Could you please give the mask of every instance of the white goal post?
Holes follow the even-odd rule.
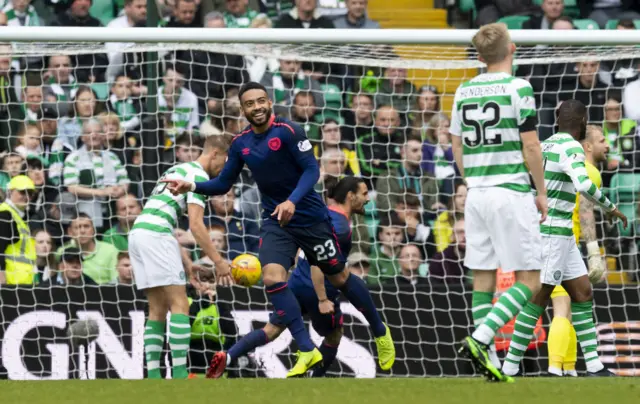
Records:
[[[456,359],[456,344],[473,326],[470,309],[470,279],[464,274],[452,280],[431,276],[430,264],[446,264],[442,250],[456,242],[452,235],[459,187],[441,164],[447,147],[438,143],[438,130],[429,123],[448,121],[437,113],[449,115],[455,88],[483,68],[470,45],[476,30],[401,30],[183,29],[153,28],[3,27],[0,34],[0,55],[12,58],[16,69],[25,69],[23,61],[60,55],[70,56],[108,54],[109,58],[86,68],[92,78],[100,69],[101,82],[88,83],[98,103],[108,105],[119,67],[111,55],[156,52],[162,57],[184,51],[191,58],[179,81],[192,90],[198,104],[190,118],[179,117],[182,107],[155,102],[155,112],[143,107],[126,118],[140,117],[137,126],[120,117],[124,146],[112,148],[129,175],[129,191],[141,203],[161,173],[161,168],[176,163],[180,134],[204,135],[204,124],[224,126],[215,133],[225,132],[228,107],[214,109],[229,100],[200,95],[198,87],[208,87],[208,82],[191,77],[197,67],[210,71],[247,70],[249,60],[266,59],[264,74],[273,74],[268,63],[281,60],[356,67],[325,75],[323,84],[293,91],[291,98],[309,91],[315,113],[302,123],[309,134],[315,130],[319,137],[313,139],[323,171],[332,163],[323,152],[322,132],[329,119],[356,136],[340,144],[339,171],[364,176],[368,181],[386,175],[376,171],[376,157],[363,152],[358,136],[368,136],[375,125],[375,111],[385,98],[404,105],[395,124],[401,132],[417,134],[425,143],[435,141],[429,159],[422,162],[423,177],[392,179],[384,188],[375,186],[365,215],[353,221],[356,249],[378,275],[369,275],[373,296],[394,336],[398,355],[392,377],[467,376],[473,374],[470,363]],[[38,281],[0,287],[0,378],[23,379],[109,378],[142,378],[144,374],[142,343],[145,301],[132,285],[120,281],[119,268],[105,268],[114,278],[85,288],[54,285],[49,289],[31,285]],[[566,81],[577,80],[576,63],[599,61],[604,98],[591,105],[606,121],[605,105],[612,89],[621,94],[633,75],[617,78],[618,62],[640,59],[640,30],[516,30],[509,33],[518,47],[515,64],[540,86],[540,133],[553,131],[555,107],[567,91]],[[624,233],[600,219],[598,233],[606,252],[610,273],[606,281],[595,288],[595,311],[602,361],[621,375],[640,375],[640,297],[635,231]],[[212,349],[245,334],[268,320],[268,301],[262,288],[218,288],[212,311],[195,311],[196,321],[216,323],[216,336],[198,334],[204,327],[193,327],[191,372],[202,373]],[[345,334],[331,375],[350,377],[374,377],[383,373],[376,368],[374,345],[363,315],[348,303],[343,303]],[[51,91],[51,73],[46,61],[31,71],[19,70],[14,85],[17,98],[5,102],[27,113],[19,119],[0,108],[0,122],[25,129],[49,115],[28,103],[26,87],[40,87],[46,104],[71,105],[70,115],[79,114],[74,96],[83,83],[76,83],[63,95]],[[399,251],[383,256],[378,229],[400,210],[411,211],[408,195],[417,197],[420,231],[403,219],[402,235],[429,255],[415,268],[405,268],[398,258]],[[245,252],[233,249],[257,243],[258,235],[246,233],[249,225],[258,226],[259,199],[249,178],[243,176],[236,189],[235,209],[240,229],[223,229],[228,254]],[[289,332],[233,367],[239,376],[283,377],[292,360]],[[635,145],[631,149],[620,146],[615,155],[621,171],[607,174],[607,194],[630,213],[639,203],[640,178],[635,169]],[[70,323],[93,318],[100,328],[96,341],[77,348],[67,333]],[[413,84],[410,102],[384,87],[386,70],[402,69]],[[120,229],[117,198],[96,199],[104,229]],[[528,373],[538,373],[546,362],[546,338],[543,331],[528,356]],[[354,99],[364,94],[368,100],[369,127],[359,133]],[[228,59],[195,59],[196,51],[238,56],[246,65],[228,66]],[[52,216],[45,203],[42,217],[65,224],[54,245],[62,247],[69,222]],[[49,186],[64,194],[66,175],[75,175],[58,160],[59,182]],[[155,139],[157,127],[142,122],[151,115],[171,128]],[[430,194],[412,183],[430,175],[437,189]],[[161,65],[156,77],[137,77],[138,82],[166,85]],[[426,93],[434,93],[439,110],[426,110]],[[55,163],[51,159],[42,164],[47,177],[53,176]],[[226,94],[227,76],[210,78]],[[405,270],[412,274],[405,285],[396,280]],[[568,66],[557,74],[546,69],[559,63]],[[275,79],[266,85],[277,94],[282,90]],[[290,113],[292,99],[276,101]],[[26,75],[39,75],[39,84],[31,85]],[[400,156],[404,144],[391,144],[397,150],[388,153]],[[13,133],[3,135],[9,143],[23,135]],[[62,128],[74,126],[55,113]],[[546,91],[550,79],[563,88]],[[392,156],[385,163],[397,168],[401,163]],[[70,133],[80,137],[83,120]],[[71,201],[67,210],[85,212]],[[499,335],[503,342],[510,338],[508,328]],[[314,330],[312,337],[317,344],[322,339]],[[123,252],[113,234],[109,240]],[[180,235],[188,246],[187,230]],[[61,211],[65,203],[53,199]],[[613,145],[623,143],[610,136]],[[212,238],[219,227],[211,226]],[[52,270],[49,276],[62,276]]]

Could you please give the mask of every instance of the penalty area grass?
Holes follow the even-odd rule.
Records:
[[[640,403],[640,380],[635,378],[531,378],[519,379],[513,384],[488,383],[481,379],[459,378],[414,378],[352,379],[325,378],[286,380],[279,379],[159,380],[97,380],[35,381],[0,381],[0,395],[2,403],[17,404],[193,404],[201,403],[230,404],[367,404],[379,403],[400,404],[426,403],[443,404],[573,404],[601,404],[609,402],[617,404]]]

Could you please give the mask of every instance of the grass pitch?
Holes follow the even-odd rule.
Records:
[[[209,380],[203,379],[173,381],[169,380],[153,381],[149,380],[129,381],[122,380],[64,381],[0,381],[0,395],[2,403],[11,404],[147,404],[195,404],[199,403],[226,404],[369,404],[378,403],[401,404],[425,403],[444,404],[556,404],[603,404],[610,403],[621,404],[640,403],[640,378],[535,378],[519,379],[513,384],[487,383],[480,379],[300,379],[296,380],[264,379]]]

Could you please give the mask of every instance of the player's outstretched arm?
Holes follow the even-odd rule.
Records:
[[[523,146],[523,157],[530,171],[537,192],[536,203],[541,215],[541,222],[546,219],[548,209],[547,204],[547,192],[544,180],[544,168],[541,148],[537,132],[536,130],[529,130],[520,134]]]
[[[187,206],[190,229],[197,243],[202,249],[205,254],[212,260],[215,265],[216,277],[216,282],[220,285],[229,285],[233,283],[231,275],[231,271],[228,263],[224,260],[215,247],[204,224],[204,207],[192,203]]]
[[[319,311],[323,314],[329,314],[334,312],[334,306],[333,302],[329,300],[326,293],[325,282],[325,277],[320,268],[316,266],[311,266],[311,277],[314,288],[319,301]]]

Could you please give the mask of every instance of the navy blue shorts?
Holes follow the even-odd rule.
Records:
[[[288,270],[294,263],[298,248],[302,249],[309,263],[320,268],[325,275],[333,275],[341,272],[344,267],[345,258],[341,253],[337,237],[329,219],[311,226],[302,228],[294,227],[281,227],[276,221],[268,219],[263,222],[261,229],[261,235],[259,253],[259,259],[263,267],[269,264],[279,264]]]
[[[339,295],[332,296],[328,296],[334,303],[334,314],[324,314],[320,313],[318,308],[319,302],[314,289],[302,282],[290,279],[288,287],[294,294],[299,303],[303,316],[307,315],[310,320],[313,327],[319,335],[324,337],[343,325],[343,315],[340,309]],[[271,312],[269,319],[269,323],[279,326],[284,326],[280,317],[275,312]]]

